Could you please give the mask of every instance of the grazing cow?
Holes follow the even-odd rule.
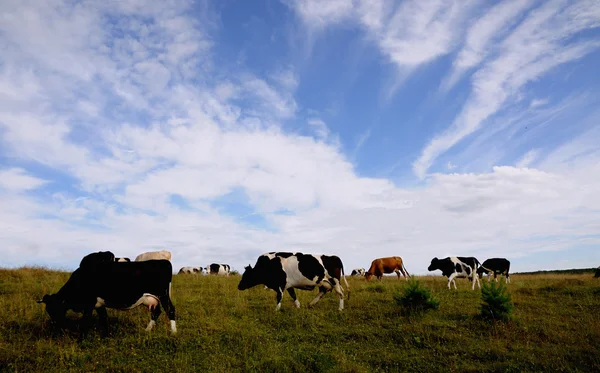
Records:
[[[598,278],[600,277],[600,268],[599,266],[596,270],[595,276],[593,277]]]
[[[356,268],[358,269],[353,269],[351,273],[351,276],[365,276],[365,269],[363,268]]]
[[[138,255],[135,260],[137,262],[149,260],[158,260],[162,259],[170,261],[171,259],[171,252],[170,252],[166,250],[162,250],[160,251],[148,252]]]
[[[69,309],[82,314],[80,339],[84,339],[90,326],[91,317],[94,308],[98,314],[102,336],[108,335],[108,320],[106,308],[128,310],[141,305],[147,306],[151,312],[151,320],[145,330],[150,331],[161,313],[161,306],[167,313],[170,320],[172,334],[176,332],[175,309],[170,298],[171,289],[172,269],[171,263],[167,260],[152,260],[141,262],[122,262],[106,261],[105,253],[93,253],[84,258],[80,267],[73,272],[68,280],[58,292],[52,295],[47,294],[37,303],[45,303],[47,312],[54,323],[60,327],[66,326],[66,313]]]
[[[504,258],[492,258],[484,261],[482,265],[477,269],[477,273],[480,279],[483,273],[488,273],[488,282],[491,281],[491,274],[493,273],[495,281],[498,282],[497,276],[498,274],[505,275],[506,279],[506,283],[510,283],[510,277],[509,273],[510,265],[510,261]]]
[[[476,281],[480,289],[481,288],[476,271],[479,264],[476,258],[470,257],[447,257],[443,259],[439,259],[435,256],[432,260],[428,270],[433,271],[438,269],[442,271],[442,274],[448,278],[448,288],[451,289],[450,283],[453,283],[456,290],[457,289],[455,281],[455,277],[473,279],[472,291],[474,289]]]
[[[125,257],[120,257],[122,258],[115,258],[115,262],[131,262],[131,260],[130,259]]]
[[[365,279],[368,280],[373,276],[380,280],[384,276],[382,275],[395,272],[400,280],[400,272],[407,281],[409,274],[404,266],[402,258],[397,256],[390,257],[380,258],[373,260],[369,269],[365,274]]]
[[[317,255],[298,253],[272,252],[260,255],[254,267],[247,266],[238,285],[238,290],[244,290],[261,284],[275,291],[277,295],[277,302],[276,311],[280,309],[283,292],[287,291],[293,300],[296,307],[300,308],[300,303],[297,299],[294,289],[311,290],[319,286],[319,292],[308,306],[313,307],[328,291],[334,290],[339,296],[339,311],[344,309],[344,290],[341,285],[341,278],[344,277],[349,299],[350,291],[349,286],[346,280],[341,259],[337,256]]]
[[[197,273],[202,274],[203,268],[201,267],[197,267],[185,266],[187,267],[183,267],[179,270],[178,274],[195,274]]]
[[[217,264],[213,263],[208,266],[207,269],[208,274],[213,275],[220,275],[229,276],[230,270],[230,266],[226,264]]]

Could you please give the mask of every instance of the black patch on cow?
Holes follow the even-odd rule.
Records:
[[[325,276],[325,268],[313,255],[309,255],[298,253],[295,255],[298,259],[298,268],[301,274],[307,278],[313,280],[314,280],[316,276],[316,282],[320,282]]]
[[[484,261],[481,266],[477,271],[478,274],[481,274],[485,272],[492,272],[495,276],[499,274],[503,274],[507,277],[509,277],[510,263],[511,262],[504,258],[491,258]]]
[[[321,259],[326,270],[329,275],[334,278],[340,280],[343,273],[343,264],[341,260],[338,256],[333,256],[321,255]]]
[[[437,257],[432,259],[430,266],[428,267],[428,271],[441,270],[443,275],[447,277],[448,277],[453,273],[455,272],[456,268],[454,263],[449,257],[442,259],[438,259]]]
[[[294,255],[293,253],[289,252],[271,252],[269,254],[284,258],[288,258]]]
[[[214,264],[210,264],[209,269],[210,267],[210,273],[218,273],[220,266],[221,265],[217,264],[213,263]]]
[[[109,251],[97,252],[86,255],[80,262],[80,267],[89,266],[94,266],[99,263],[115,262],[115,257],[113,253]]]

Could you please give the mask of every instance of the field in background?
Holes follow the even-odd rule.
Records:
[[[295,309],[287,293],[280,313],[274,313],[275,294],[261,286],[242,292],[236,290],[240,276],[224,277],[175,275],[173,285],[173,300],[176,307],[179,334],[170,336],[166,314],[162,314],[154,330],[148,334],[144,330],[149,320],[149,312],[142,307],[129,311],[108,310],[111,337],[100,340],[97,330],[92,330],[86,341],[77,344],[76,333],[54,336],[44,307],[34,302],[44,294],[56,292],[68,278],[68,273],[25,268],[14,270],[0,270],[0,371],[38,371],[217,372],[255,371],[260,372],[391,372],[396,371],[429,372],[439,371],[448,372],[600,371],[600,281],[589,274],[514,275],[509,289],[515,305],[513,322],[491,325],[477,318],[481,291],[471,291],[466,279],[457,279],[458,291],[448,291],[443,277],[418,277],[441,302],[440,308],[419,318],[402,317],[392,299],[394,293],[405,286],[405,281],[387,277],[380,283],[350,277],[351,297],[343,313],[337,311],[337,297],[329,292],[313,310],[305,307],[317,292],[297,291],[303,308]]]

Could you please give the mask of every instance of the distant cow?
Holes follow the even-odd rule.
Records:
[[[365,279],[368,280],[373,276],[380,280],[383,276],[383,274],[396,273],[400,280],[400,272],[407,281],[409,274],[404,266],[402,258],[397,256],[390,257],[380,258],[373,260],[369,269],[365,274]]]
[[[365,276],[365,269],[363,268],[356,268],[358,269],[353,269],[351,273],[351,276]]]
[[[595,276],[593,277],[598,278],[600,277],[600,268],[599,266],[596,270]]]
[[[213,263],[208,266],[207,269],[208,274],[213,275],[220,275],[229,276],[230,270],[230,266],[226,264],[219,264]]]
[[[300,303],[297,299],[294,289],[311,290],[318,286],[319,292],[309,305],[313,306],[329,291],[333,290],[339,295],[339,311],[344,309],[344,291],[340,282],[343,276],[349,294],[349,286],[345,278],[342,261],[338,256],[317,255],[298,253],[272,252],[260,255],[254,267],[246,266],[238,287],[241,291],[262,284],[275,291],[277,295],[277,303],[276,310],[280,310],[283,292],[287,291],[293,300],[296,307],[300,308]]]
[[[178,274],[202,274],[203,268],[201,267],[197,267],[185,266],[187,267],[183,267],[179,270]]]
[[[115,258],[115,261],[118,262],[131,262],[131,260],[130,259],[125,257],[120,257],[122,258]]]
[[[166,250],[162,250],[160,251],[148,252],[138,255],[135,260],[137,262],[149,260],[158,260],[162,259],[170,261],[171,259],[171,252],[170,252]]]
[[[175,310],[170,298],[170,293],[172,274],[172,267],[170,262],[166,260],[152,260],[141,262],[123,262],[107,261],[105,252],[89,254],[82,261],[82,265],[72,273],[69,279],[56,294],[46,295],[37,303],[46,303],[46,310],[53,322],[62,327],[66,325],[66,316],[67,309],[83,313],[80,338],[84,338],[90,326],[91,315],[95,308],[100,320],[101,334],[105,337],[108,333],[108,320],[106,308],[128,310],[143,305],[148,307],[152,315],[146,330],[152,329],[161,313],[160,305],[167,313],[171,323],[171,332],[176,333]]]
[[[453,283],[456,290],[457,289],[455,281],[455,277],[473,279],[472,291],[474,289],[476,281],[480,289],[481,287],[478,278],[476,274],[477,268],[480,265],[477,259],[472,257],[447,257],[443,259],[439,259],[435,256],[432,260],[428,270],[433,271],[438,269],[442,271],[442,274],[448,278],[448,288],[451,289],[450,283]]]
[[[510,265],[510,261],[504,258],[492,258],[484,261],[477,271],[480,279],[483,273],[488,273],[488,283],[491,279],[491,275],[493,272],[494,278],[498,283],[497,275],[500,274],[506,276],[506,282],[510,284],[510,277],[509,273]]]

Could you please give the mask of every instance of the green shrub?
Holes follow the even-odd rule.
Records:
[[[431,309],[436,310],[439,306],[440,301],[436,299],[431,295],[430,290],[422,286],[420,282],[411,276],[411,277],[406,288],[398,292],[394,295],[394,299],[397,305],[401,307],[404,314],[415,314],[422,313]]]
[[[512,312],[513,306],[510,293],[508,293],[507,286],[501,282],[498,283],[492,282],[482,285],[482,291],[481,316],[487,320],[509,321]]]

